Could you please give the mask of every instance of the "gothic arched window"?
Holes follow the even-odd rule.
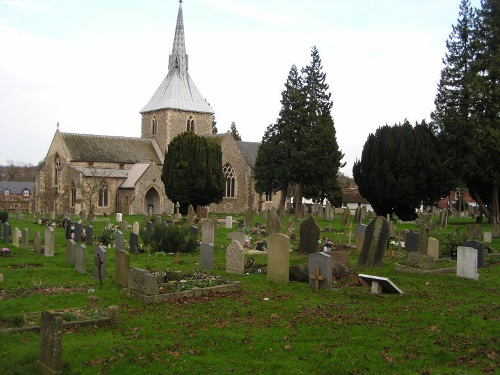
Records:
[[[71,188],[70,205],[72,207],[74,207],[76,203],[76,186],[74,182],[73,181]]]
[[[58,185],[60,174],[61,168],[61,164],[60,157],[56,152],[54,162],[54,185]]]
[[[153,116],[152,123],[152,134],[153,136],[157,135],[157,130],[158,130],[157,128],[158,124],[157,126],[157,121],[156,116]]]
[[[234,198],[235,196],[235,173],[233,169],[229,163],[226,163],[223,168],[223,172],[225,176],[226,180],[225,193],[225,197],[230,198]]]
[[[99,190],[98,201],[98,206],[100,207],[104,207],[108,206],[108,190],[107,186],[103,185],[102,185]]]
[[[189,132],[195,132],[195,124],[194,119],[190,116],[188,120],[187,119],[187,123],[186,130]]]

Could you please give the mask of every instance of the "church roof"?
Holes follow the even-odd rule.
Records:
[[[247,142],[240,141],[236,142],[242,153],[242,154],[252,169],[255,167],[255,163],[256,161],[258,150],[261,144],[260,142]]]
[[[122,183],[120,187],[123,188],[134,188],[136,183],[139,179],[144,173],[150,165],[150,163],[137,163],[128,171],[128,175],[126,180]]]
[[[189,75],[188,70],[188,57],[186,52],[185,43],[184,28],[182,8],[182,0],[179,5],[179,8],[172,52],[169,57],[169,69],[167,75],[149,102],[141,109],[140,113],[144,113],[164,109],[173,109],[203,113],[214,113],[213,109],[205,100]]]
[[[97,162],[126,163],[148,162],[153,161],[158,164],[163,164],[163,160],[160,160],[160,156],[154,146],[154,140],[150,139],[127,137],[96,135],[79,134],[67,133],[60,133],[70,155],[70,159],[76,162],[80,161]]]

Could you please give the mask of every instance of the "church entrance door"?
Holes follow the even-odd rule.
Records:
[[[147,212],[148,214],[157,215],[161,214],[161,210],[160,198],[159,194],[156,189],[153,187],[148,190],[148,191],[145,196],[144,203],[144,212]]]

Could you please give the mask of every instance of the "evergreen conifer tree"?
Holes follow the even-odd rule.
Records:
[[[236,125],[234,121],[233,121],[230,126],[230,131],[233,137],[236,141],[240,141],[242,140],[240,135],[236,127]]]

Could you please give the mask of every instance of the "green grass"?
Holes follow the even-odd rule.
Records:
[[[89,294],[97,296],[103,310],[113,304],[120,306],[120,323],[113,327],[84,327],[66,333],[63,339],[64,374],[313,374],[473,374],[496,373],[500,349],[499,307],[500,267],[498,263],[479,270],[480,279],[475,281],[458,278],[454,275],[419,275],[394,272],[394,263],[402,260],[385,258],[383,266],[375,270],[357,269],[355,252],[349,254],[351,271],[389,277],[405,294],[380,297],[371,295],[369,285],[359,284],[354,276],[346,280],[337,280],[334,290],[315,292],[306,284],[294,282],[284,285],[268,283],[265,274],[229,275],[224,272],[228,229],[219,228],[216,240],[215,273],[228,279],[242,281],[242,292],[172,301],[163,304],[145,305],[126,298],[119,287],[114,284],[114,249],[107,250],[107,276],[102,285],[91,277],[93,248],[88,248],[87,275],[79,275],[65,260],[64,230],[57,227],[55,258],[48,258],[1,243],[11,249],[11,257],[0,257],[0,271],[6,280],[0,284],[0,316],[19,320],[19,314],[38,312],[49,309],[85,308]],[[40,342],[39,333],[0,333],[0,361],[3,374],[35,374]],[[199,251],[193,254],[182,254],[178,264],[175,256],[131,255],[131,267],[192,271],[199,265]],[[340,227],[338,217],[333,224],[334,232],[321,234],[347,244],[347,230]],[[13,222],[12,227],[29,228],[31,238],[37,229],[43,234],[43,227],[29,222]],[[450,219],[450,226],[440,234],[450,233],[456,226],[463,229],[470,219]],[[302,264],[307,261],[295,251],[291,253],[291,264]],[[108,222],[94,222],[94,234],[99,235]],[[255,255],[255,262],[266,264],[266,255]],[[495,237],[492,249],[500,251],[500,239]],[[397,229],[416,229],[410,224],[396,225]],[[142,221],[142,217],[126,217],[127,222]],[[329,223],[319,222],[323,229]],[[39,265],[22,268],[25,264]],[[484,224],[483,232],[490,229]]]

